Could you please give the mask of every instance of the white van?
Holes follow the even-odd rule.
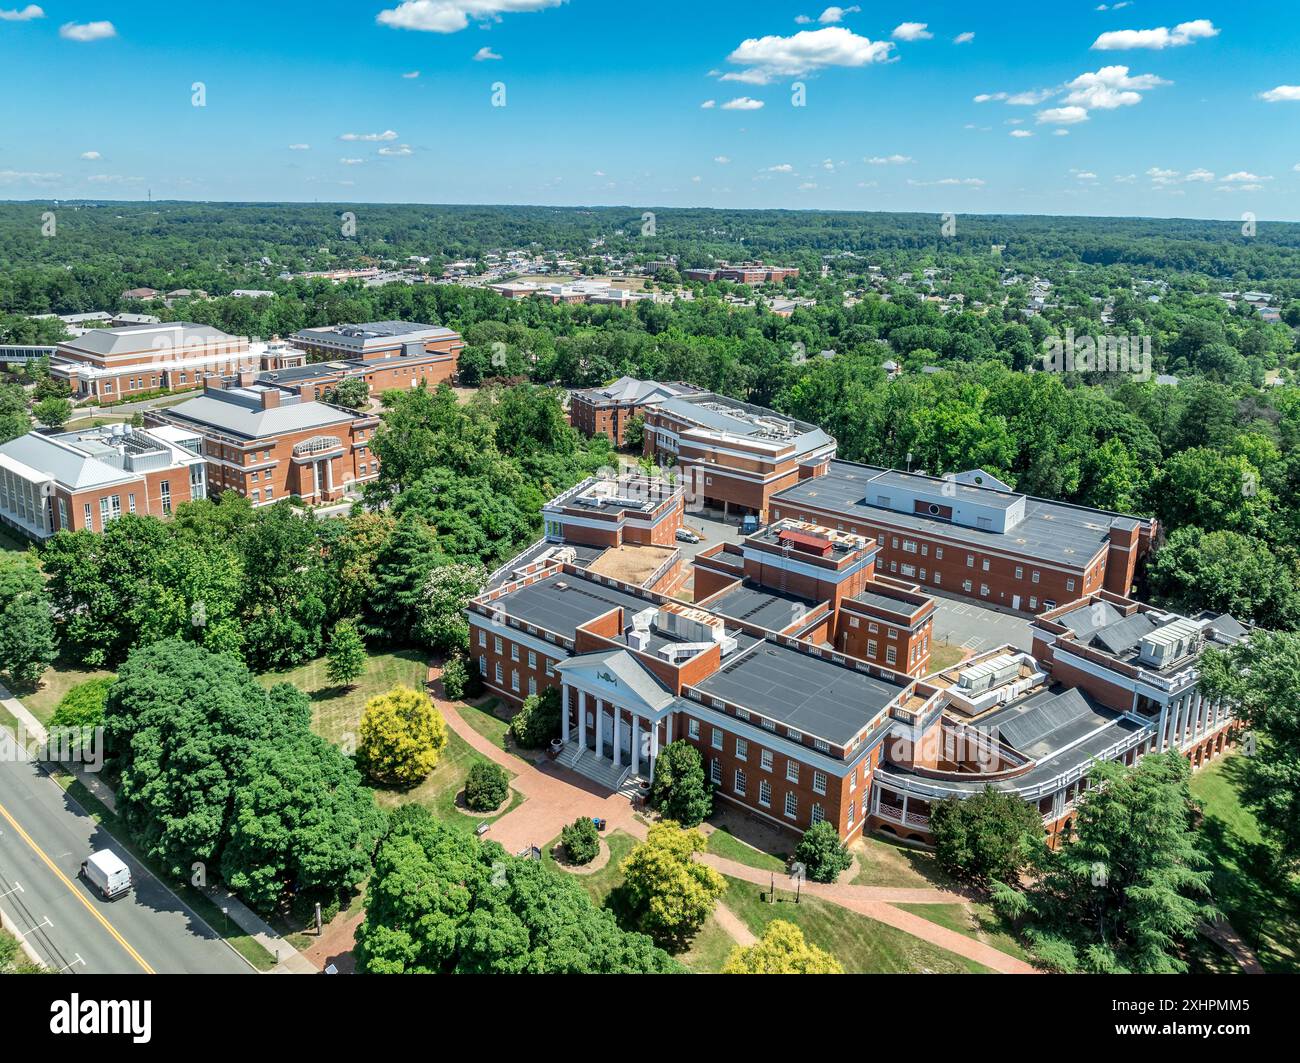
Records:
[[[130,868],[111,850],[105,849],[94,853],[81,864],[80,874],[106,900],[112,899],[129,891],[132,887]]]

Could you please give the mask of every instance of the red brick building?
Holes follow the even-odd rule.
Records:
[[[378,476],[379,461],[370,446],[379,417],[316,401],[304,401],[294,390],[256,383],[250,373],[238,382],[208,381],[202,395],[173,407],[147,412],[146,423],[173,426],[202,437],[209,489],[214,494],[231,489],[248,498],[255,507],[295,496],[309,503],[337,500]]]
[[[821,476],[802,479],[770,499],[771,519],[791,517],[874,538],[880,546],[879,574],[1018,612],[1037,614],[1103,589],[1122,595],[1130,592],[1138,563],[1152,550],[1160,528],[1154,519],[1096,510],[1016,493],[978,470],[944,478],[836,460],[823,465]]]
[[[644,413],[649,406],[664,399],[680,395],[698,393],[702,390],[686,384],[643,381],[624,376],[603,387],[576,391],[570,395],[570,420],[574,427],[590,438],[598,434],[608,437],[616,446],[626,446],[625,431],[629,420]]]
[[[374,397],[386,391],[426,385],[431,388],[456,378],[459,356],[465,345],[462,337],[452,329],[415,323],[388,321],[300,330],[290,338],[288,347],[268,350],[261,382],[295,388],[304,400],[319,399],[345,378],[363,378]],[[301,352],[302,358],[287,356],[288,352]]]
[[[246,338],[232,336],[210,326],[183,322],[126,325],[121,327],[87,330],[80,336],[59,343],[51,360],[50,375],[68,384],[75,398],[94,398],[104,403],[114,403],[142,394],[159,391],[181,392],[200,388],[207,377],[229,375],[256,369],[259,357]]]
[[[124,425],[111,425],[88,430],[53,434],[31,433],[0,445],[0,522],[39,542],[62,530],[102,531],[107,523],[127,513],[167,518],[180,503],[207,496],[206,464],[201,456],[199,435],[173,428],[134,429]]]
[[[720,508],[724,514],[754,514],[763,522],[769,519],[771,499],[780,491],[823,473],[836,454],[836,440],[816,426],[711,392],[667,398],[645,408],[644,453],[662,465],[680,469],[690,501]],[[814,523],[826,525],[824,520],[809,518]]]

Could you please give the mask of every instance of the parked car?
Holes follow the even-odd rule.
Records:
[[[679,528],[675,534],[676,540],[693,544],[698,544],[701,540],[700,535],[687,528]]]
[[[111,850],[105,849],[93,853],[87,860],[82,862],[80,870],[81,876],[107,901],[128,892],[132,887],[130,868]]]

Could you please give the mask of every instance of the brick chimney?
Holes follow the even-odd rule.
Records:
[[[261,392],[261,402],[263,410],[275,409],[280,407],[281,403],[281,394],[278,389],[270,388]]]

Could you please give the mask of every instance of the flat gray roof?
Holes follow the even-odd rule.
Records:
[[[867,500],[869,484],[887,470],[878,467],[833,459],[824,476],[806,479],[772,496],[771,505],[778,507],[783,503],[815,506],[840,515],[848,522],[871,521],[924,535],[940,536],[979,549],[1005,550],[1050,563],[1082,568],[1108,543],[1112,520],[1122,515],[1026,496],[1024,518],[1006,533],[974,528],[918,514],[904,513],[870,504]],[[1004,493],[960,484],[956,489],[977,492],[981,499],[1005,497]]]
[[[722,593],[720,597],[710,600],[701,607],[726,618],[750,623],[772,631],[782,631],[815,609],[819,603],[791,594],[786,594],[750,583],[744,583]]]
[[[618,606],[623,607],[628,615],[654,606],[653,602],[577,575],[559,573],[537,582],[508,592],[497,601],[508,615],[524,623],[548,630],[570,639],[574,638],[578,627]]]
[[[898,685],[766,639],[695,686],[700,692],[745,708],[783,725],[838,745],[845,745],[882,709],[895,699],[907,687]]]

